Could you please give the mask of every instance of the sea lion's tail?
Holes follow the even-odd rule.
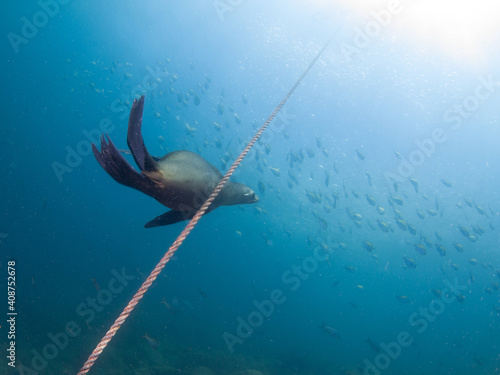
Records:
[[[156,164],[154,160],[148,152],[144,144],[141,131],[144,102],[144,94],[139,100],[135,99],[130,112],[127,139],[127,143],[137,164],[141,171],[156,171]]]
[[[121,184],[134,188],[146,194],[151,195],[152,183],[147,177],[139,173],[126,161],[106,134],[106,136],[101,136],[101,150],[100,152],[94,144],[92,144],[92,149],[96,159],[104,170],[114,179]]]

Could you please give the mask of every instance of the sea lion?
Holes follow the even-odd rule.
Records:
[[[148,152],[144,144],[141,132],[144,101],[144,95],[138,100],[134,100],[129,117],[127,144],[141,173],[137,172],[125,159],[117,149],[107,134],[101,135],[101,151],[92,143],[92,148],[95,158],[106,172],[119,183],[133,188],[152,197],[171,210],[145,224],[145,228],[167,225],[192,218],[196,212],[202,205],[223,176],[219,170],[200,156],[189,151],[174,151],[160,158],[151,156]],[[255,203],[259,200],[254,191],[245,185],[228,181],[207,211],[207,213],[220,206]]]

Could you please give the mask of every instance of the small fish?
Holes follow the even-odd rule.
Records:
[[[407,224],[408,228],[408,231],[411,233],[409,234],[416,235],[416,229],[413,225],[409,224]]]
[[[476,210],[479,214],[483,215],[487,215],[486,214],[484,210],[481,206],[475,205]]]
[[[405,231],[407,230],[407,226],[406,222],[398,218],[396,218],[396,222],[398,226],[401,230]]]
[[[380,353],[382,351],[380,345],[379,345],[371,340],[369,337],[367,340],[365,340],[370,346],[373,351],[377,353]]]
[[[223,115],[223,114],[225,110],[223,103],[219,103],[217,110],[217,111],[219,115]]]
[[[401,303],[406,304],[409,302],[409,298],[405,295],[399,295],[395,297],[401,302]]]
[[[264,150],[267,156],[268,154],[269,156],[270,151],[271,153],[271,148],[270,144],[266,143],[264,146]]]
[[[468,238],[470,237],[470,233],[468,229],[462,226],[459,226],[459,230],[463,236],[464,236]]]
[[[280,170],[281,169],[275,168],[270,167],[271,172],[277,177],[279,177],[281,173]]]
[[[352,273],[356,272],[355,271],[355,267],[351,266],[345,266],[344,268],[347,272]]]
[[[464,199],[464,200],[468,207],[472,208],[473,206],[474,208],[474,203],[471,201],[465,198]]]
[[[97,291],[101,291],[99,290],[101,289],[99,285],[95,279],[96,278],[92,278],[91,281],[93,282],[94,286]]]
[[[216,131],[220,131],[222,128],[222,126],[217,122],[213,122],[214,127]]]
[[[200,299],[206,299],[208,297],[206,293],[207,292],[202,291],[204,290],[198,289],[198,293],[200,294]]]
[[[158,342],[154,339],[148,336],[146,331],[144,336],[141,337],[145,339],[146,339],[150,346],[153,350],[158,350],[159,346]]]
[[[365,248],[366,251],[371,252],[372,252],[373,248],[373,244],[371,242],[367,241],[363,241],[362,243],[364,248]]]
[[[479,225],[473,225],[472,228],[475,233],[475,234],[480,235],[484,234],[485,232],[484,228],[483,228]]]
[[[414,247],[417,252],[422,255],[426,255],[427,253],[426,247],[422,244],[415,244]]]
[[[419,185],[417,180],[410,178],[409,179],[409,180],[413,186],[415,190],[416,193],[418,194],[419,189]]]
[[[477,237],[472,235],[467,238],[472,242],[476,242],[477,241]]]
[[[259,181],[258,184],[258,188],[261,194],[264,194],[265,192],[265,186],[263,182],[261,181]]]
[[[442,245],[438,244],[436,247],[437,251],[438,251],[439,255],[444,256],[446,256],[446,250]]]
[[[372,177],[370,173],[368,172],[365,173],[365,174],[367,178],[369,186],[371,187],[372,185]]]
[[[376,204],[376,203],[375,199],[371,196],[367,194],[366,193],[366,198],[369,204],[373,206],[377,205]]]
[[[452,187],[453,185],[453,183],[447,180],[441,180],[442,184],[447,187]]]
[[[365,160],[365,155],[358,150],[356,150],[357,155],[360,160]]]
[[[430,247],[428,248],[432,248],[433,244],[431,240],[427,237],[425,236],[421,236],[421,237],[424,242],[425,246]]]
[[[185,125],[185,131],[186,135],[190,135],[196,132],[197,130],[196,128],[192,127],[186,122]]]
[[[406,257],[404,257],[405,265],[407,268],[412,269],[416,268],[416,263],[414,259]]]
[[[168,311],[169,310],[172,314],[176,314],[178,311],[179,310],[172,305],[167,302],[166,301],[164,296],[163,299],[160,303],[164,304]]]
[[[389,233],[389,228],[388,224],[383,221],[379,219],[378,218],[377,223],[378,225],[382,231],[387,233],[388,231]]]
[[[432,291],[434,295],[438,298],[441,298],[442,294],[442,291],[439,289],[433,289]]]
[[[392,196],[392,201],[399,205],[400,206],[402,206],[404,202],[403,203],[403,199],[399,196],[397,195],[393,197]]]
[[[331,337],[336,338],[340,338],[340,337],[337,330],[335,328],[328,326],[323,322],[321,326],[319,328],[321,329],[330,335]]]
[[[316,137],[316,144],[318,148],[321,148],[322,142],[321,143],[321,138],[317,136]]]

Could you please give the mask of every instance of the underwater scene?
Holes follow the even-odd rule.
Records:
[[[496,1],[316,0],[251,0],[117,1],[42,0],[5,4],[1,23],[2,117],[0,132],[2,214],[0,218],[0,374],[39,375],[93,374],[168,375],[387,375],[500,375],[500,29]]]

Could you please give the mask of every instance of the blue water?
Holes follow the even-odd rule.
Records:
[[[103,374],[499,374],[500,364],[499,149],[499,56],[495,49],[488,50],[482,64],[461,60],[436,45],[422,45],[389,25],[348,60],[344,47],[368,21],[348,8],[316,2],[189,1],[175,3],[115,1],[19,4],[6,4],[2,22],[2,89],[1,168],[2,215],[0,221],[1,321],[1,374],[75,374],[186,223],[144,230],[144,224],[167,210],[158,202],[111,179],[91,155],[90,143],[105,129],[118,148],[126,149],[127,116],[133,99],[146,94],[142,136],[151,154],[161,156],[176,149],[197,152],[224,173],[329,38],[333,40],[232,178],[253,188],[261,200],[253,205],[222,207],[203,217],[89,372]],[[7,261],[16,261],[16,308],[15,340],[8,339]],[[15,363],[5,357],[11,341],[15,341]],[[40,26],[28,26],[22,17]]]

